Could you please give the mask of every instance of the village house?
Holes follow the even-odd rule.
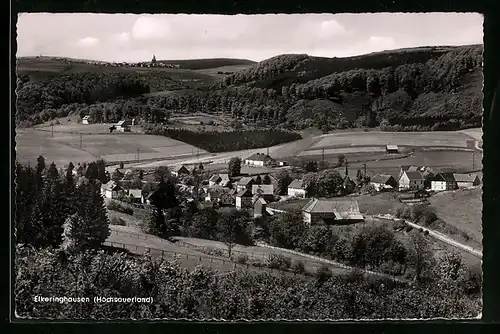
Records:
[[[398,187],[398,183],[393,176],[386,174],[377,174],[370,179],[370,184],[374,187],[376,191],[390,190],[394,189]]]
[[[399,149],[397,145],[392,145],[388,144],[390,145],[386,145],[386,153],[390,154],[394,154],[399,153]]]
[[[114,199],[118,199],[124,197],[125,193],[124,189],[115,182],[114,181],[110,181],[106,183],[101,185],[101,193],[105,198]]]
[[[205,201],[208,202],[217,202],[219,199],[224,190],[225,189],[219,186],[213,186],[215,187],[208,188],[205,197]]]
[[[431,181],[431,190],[436,191],[440,191],[453,190],[457,189],[457,183],[456,181],[453,173],[446,172],[442,172],[435,175]]]
[[[424,177],[428,174],[433,172],[432,171],[431,168],[424,166],[404,165],[400,168],[399,174],[397,179],[399,180],[405,171],[412,172],[420,172]]]
[[[267,203],[264,198],[260,197],[258,197],[253,200],[254,213],[254,217],[259,217],[265,215],[267,212],[267,208],[266,210]]]
[[[128,195],[132,203],[141,203],[142,201],[142,190],[140,189],[129,189],[128,191]]]
[[[251,177],[242,177],[237,183],[237,191],[239,192],[245,189],[251,189],[251,187],[255,182],[253,178]]]
[[[481,181],[478,175],[476,174],[461,174],[457,173],[453,175],[457,184],[458,188],[462,189],[463,188],[469,188],[480,185]]]
[[[236,194],[235,199],[235,204],[237,209],[247,209],[252,207],[252,194],[251,190],[247,189],[243,189]]]
[[[217,174],[213,175],[209,180],[209,186],[211,187],[218,184],[222,181],[222,178]]]
[[[90,116],[89,115],[85,115],[87,116],[84,116],[82,120],[82,124],[91,124],[92,122],[92,120]]]
[[[121,120],[115,125],[116,131],[121,132],[126,132],[130,131],[130,128],[131,122],[127,120]]]
[[[189,170],[185,165],[182,165],[177,167],[171,171],[171,174],[177,177],[181,176],[182,175],[190,175],[190,171]]]
[[[276,160],[269,156],[269,155],[262,153],[256,153],[251,156],[250,157],[245,159],[244,162],[245,165],[259,167],[270,166],[276,163]]]
[[[252,194],[263,198],[267,201],[265,202],[270,202],[274,200],[274,186],[272,185],[267,185],[263,184],[257,185],[253,184],[255,185],[252,185]]]
[[[419,189],[424,187],[424,177],[422,173],[418,171],[405,171],[399,180],[399,188],[400,190],[404,190]]]
[[[288,185],[287,192],[288,196],[295,197],[300,197],[304,198],[306,195],[306,191],[303,186],[302,184],[302,180],[300,179],[295,179]]]
[[[345,224],[365,221],[359,210],[358,202],[354,200],[340,199],[311,199],[302,209],[302,214],[305,222],[310,225],[317,224],[323,222],[329,224]]]
[[[235,204],[235,195],[236,193],[234,189],[230,189],[224,188],[224,190],[221,194],[219,200],[220,207],[221,206],[234,206]]]

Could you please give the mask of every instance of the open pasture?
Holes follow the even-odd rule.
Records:
[[[17,157],[22,162],[34,164],[38,156],[42,155],[49,161],[54,161],[57,165],[62,164],[93,161],[100,157],[109,162],[114,162],[138,160],[159,159],[163,158],[167,159],[172,157],[206,153],[204,150],[200,150],[196,147],[166,137],[140,134],[124,133],[90,134],[83,134],[55,132],[53,138],[50,131],[38,131],[31,129],[22,129],[17,131],[16,141]],[[79,127],[87,127],[80,124]]]
[[[311,147],[317,149],[338,147],[339,148],[354,146],[384,146],[388,144],[392,144],[401,146],[424,147],[468,147],[467,141],[471,139],[466,134],[459,132],[360,132],[350,133],[339,133],[329,134],[322,136],[321,140]]]
[[[201,73],[214,76],[222,76],[220,77],[227,75],[226,73],[233,73],[247,69],[255,65],[253,64],[243,64],[239,65],[231,65],[205,69],[195,70],[195,72]]]
[[[480,142],[482,142],[482,138],[483,134],[482,128],[475,128],[471,129],[461,130],[460,132],[465,134]]]

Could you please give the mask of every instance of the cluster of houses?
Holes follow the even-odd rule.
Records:
[[[112,130],[116,130],[118,132],[130,132],[130,127],[136,125],[136,120],[135,118],[131,120],[121,120],[112,126]],[[82,118],[82,124],[86,125],[90,124],[95,123],[95,120],[89,115],[87,115]]]

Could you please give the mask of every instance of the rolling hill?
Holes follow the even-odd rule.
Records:
[[[231,59],[166,60],[161,62],[178,65],[183,68],[159,70],[128,68],[123,69],[130,75],[139,75],[151,93],[162,92],[157,94],[147,94],[139,104],[155,107],[155,114],[204,112],[222,114],[256,126],[277,126],[300,131],[309,127],[315,127],[327,132],[336,129],[359,127],[378,127],[385,131],[408,131],[455,130],[481,126],[482,108],[482,45],[477,45],[459,46],[421,47],[386,51],[345,58],[326,58],[297,54],[281,55],[256,63],[247,60]],[[44,64],[19,60],[18,72],[39,70],[48,73],[64,73],[74,71],[98,71],[107,77],[107,67],[85,67],[79,64],[67,67],[72,62]],[[28,91],[41,89],[40,94],[57,96],[46,108],[55,103],[63,106],[68,103],[97,103],[101,101],[74,99],[74,94],[61,93],[61,85],[43,84],[44,89],[29,82],[23,85]],[[134,117],[152,117],[150,108],[139,106],[133,113]],[[44,111],[39,108],[31,108],[26,114]],[[68,77],[73,86],[78,86],[76,78]],[[101,89],[115,89],[109,86]],[[28,97],[34,94],[20,94]],[[100,91],[101,96],[108,96]]]

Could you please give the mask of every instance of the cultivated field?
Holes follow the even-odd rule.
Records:
[[[189,155],[203,154],[207,152],[190,145],[162,136],[128,133],[109,133],[109,131],[102,133],[101,129],[106,129],[110,126],[99,124],[85,125],[55,125],[53,138],[49,127],[43,130],[23,129],[18,129],[16,139],[17,160],[35,165],[37,156],[43,155],[47,161],[63,164],[91,161],[102,158],[109,162],[129,161],[155,159],[170,158]],[[77,134],[79,129],[81,134]],[[139,157],[136,156],[139,151]]]
[[[243,64],[241,65],[232,65],[213,68],[205,69],[195,70],[195,72],[216,76],[225,76],[227,72],[233,73],[239,71],[247,69],[255,65],[253,64]]]
[[[459,131],[471,137],[480,142],[482,142],[482,138],[483,134],[482,128],[476,128],[472,129],[468,129]]]
[[[362,146],[384,146],[388,144],[394,144],[399,146],[422,147],[461,147],[465,148],[469,147],[467,141],[472,139],[465,134],[460,132],[373,132],[336,133],[323,135],[321,140],[311,147],[315,149],[339,147]]]

